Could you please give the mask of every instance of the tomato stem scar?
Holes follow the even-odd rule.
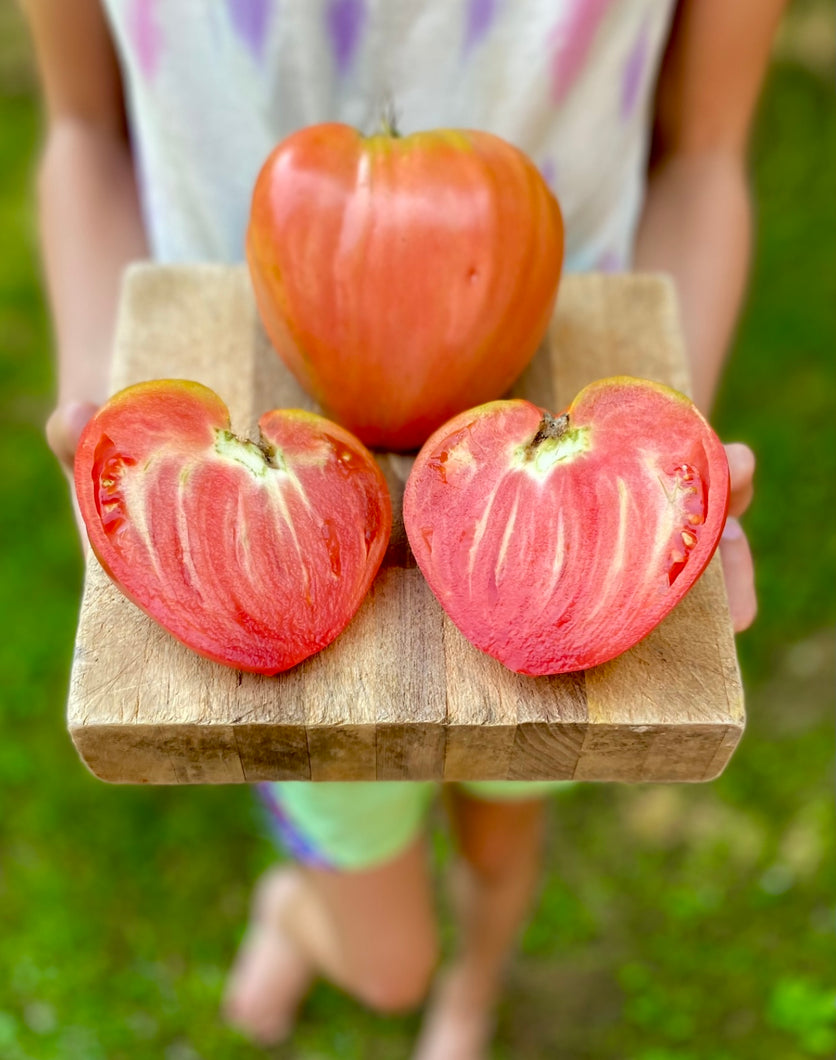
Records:
[[[394,100],[391,94],[387,94],[382,104],[378,134],[393,138],[400,138],[401,135],[398,128],[397,115],[397,111]]]
[[[528,442],[520,446],[516,451],[515,464],[533,474],[540,476],[548,475],[555,465],[575,459],[590,449],[589,427],[584,426],[576,427],[571,425],[569,414],[565,413],[555,417],[545,411],[536,432]]]
[[[546,441],[550,439],[558,440],[569,430],[569,417],[567,412],[555,418],[545,411],[543,417],[536,433],[526,448],[526,455],[533,456],[536,449]]]
[[[281,453],[278,449],[262,437],[258,443],[240,438],[229,430],[223,429],[216,431],[215,451],[221,456],[241,464],[256,477],[264,475],[267,469],[286,471],[286,465]]]

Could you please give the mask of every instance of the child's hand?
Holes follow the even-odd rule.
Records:
[[[91,402],[69,401],[58,406],[49,417],[45,428],[48,444],[66,470],[72,473],[75,451],[81,432],[88,421],[97,410],[97,406]]]
[[[720,543],[720,552],[733,624],[736,632],[744,630],[753,623],[757,610],[753,563],[748,541],[737,517],[745,512],[753,496],[754,454],[748,446],[740,443],[732,443],[725,447],[729,464],[731,484],[729,514]]]
[[[88,547],[86,530],[80,512],[72,483],[75,452],[81,432],[88,421],[97,410],[97,405],[92,402],[69,401],[58,405],[47,421],[45,431],[49,446],[61,463],[70,481],[74,515],[83,550]]]

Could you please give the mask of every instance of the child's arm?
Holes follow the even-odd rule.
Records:
[[[636,267],[647,270],[663,270],[673,275],[677,284],[684,329],[691,363],[695,399],[705,412],[709,409],[743,297],[750,249],[750,206],[746,159],[749,130],[769,58],[771,43],[786,0],[681,0],[660,75],[657,93],[653,151],[648,194],[637,237]]]
[[[771,43],[786,0],[681,0],[658,84],[652,165],[647,198],[637,237],[635,261],[638,269],[666,271],[674,277],[678,291],[686,343],[691,364],[695,400],[705,411],[709,409],[743,298],[750,250],[751,230],[746,155],[749,130],[769,58]],[[727,446],[732,480],[731,513],[721,551],[733,622],[740,631],[754,620],[756,608],[752,559],[737,518],[751,501],[754,457],[746,445]]]
[[[37,174],[41,244],[58,358],[58,405],[46,428],[50,444],[65,464],[70,464],[82,422],[106,396],[120,272],[128,261],[147,256],[147,244],[141,216],[126,125],[120,74],[107,25],[97,0],[25,0],[23,5],[31,30],[41,75],[47,116],[46,136]]]

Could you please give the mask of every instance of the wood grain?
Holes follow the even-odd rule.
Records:
[[[249,783],[271,779],[318,780],[401,779],[564,779],[644,781],[703,781],[723,771],[744,729],[742,691],[720,567],[716,559],[686,598],[647,639],[615,661],[586,672],[546,678],[523,678],[472,647],[445,616],[416,568],[401,521],[400,502],[412,460],[396,454],[379,454],[396,510],[392,538],[377,581],[351,625],[330,647],[287,673],[270,679],[211,664],[184,647],[122,597],[93,557],[89,557],[69,693],[68,727],[81,758],[92,772],[106,781],[137,783]],[[259,324],[245,268],[221,266],[166,267],[138,265],[126,272],[118,324],[112,390],[150,378],[192,378],[212,387],[229,404],[234,430],[253,438],[259,414],[274,406],[315,408],[272,351]],[[661,276],[565,276],[555,316],[543,346],[512,392],[559,412],[587,382],[610,374],[640,375],[689,391],[673,286]]]

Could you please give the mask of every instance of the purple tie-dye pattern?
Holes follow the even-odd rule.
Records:
[[[620,255],[611,249],[601,255],[596,264],[597,271],[608,273],[617,273],[623,271],[624,265]]]
[[[472,48],[480,42],[490,29],[496,15],[497,7],[497,0],[469,0],[468,4],[464,48],[465,53],[469,52]]]
[[[555,192],[555,183],[557,170],[553,157],[548,157],[542,163],[539,168],[544,181],[553,193]]]
[[[347,73],[357,49],[366,15],[366,6],[363,0],[330,0],[327,15],[328,29],[334,55],[339,73],[343,76]]]
[[[553,28],[550,35],[550,45],[552,49],[551,70],[551,98],[553,103],[560,104],[566,96],[580,73],[588,55],[600,23],[613,0],[574,0],[569,12]]]
[[[268,816],[268,823],[277,840],[289,856],[301,864],[324,869],[332,869],[333,866],[310,841],[296,829],[288,817],[268,782],[256,785],[257,792],[266,808]]]
[[[260,62],[263,56],[266,36],[273,5],[270,0],[227,0],[227,9],[234,28],[248,48],[255,59]]]
[[[133,0],[128,17],[129,29],[141,72],[148,81],[152,80],[157,68],[163,40],[156,18],[155,9],[156,0]]]
[[[631,51],[623,70],[621,92],[621,113],[622,119],[627,120],[631,117],[639,98],[647,63],[649,43],[647,26],[644,25]]]

